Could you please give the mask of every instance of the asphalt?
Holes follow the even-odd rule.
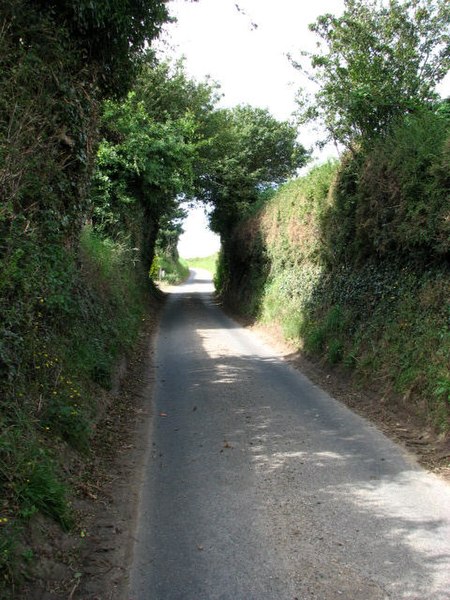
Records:
[[[450,600],[450,486],[419,467],[409,455],[372,425],[323,392],[257,337],[226,316],[214,300],[209,273],[197,269],[185,285],[172,290],[162,318],[156,352],[157,380],[153,399],[153,421],[146,467],[143,474],[129,595],[130,600],[335,600],[410,599],[419,600]]]

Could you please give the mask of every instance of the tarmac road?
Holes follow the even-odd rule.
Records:
[[[174,289],[164,311],[157,346],[157,374],[152,435],[142,487],[129,596],[132,600],[335,600],[409,599],[420,600],[450,600],[450,486],[416,466],[412,458],[369,423],[333,399],[292,368],[256,337],[225,316],[213,299],[209,273],[197,269],[186,284]]]

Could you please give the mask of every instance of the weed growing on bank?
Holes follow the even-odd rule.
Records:
[[[146,294],[144,278],[132,250],[126,246],[100,237],[89,228],[84,228],[77,250],[51,253],[44,250],[36,260],[36,254],[22,255],[13,282],[24,290],[17,302],[2,307],[12,337],[10,345],[4,328],[2,339],[2,368],[8,371],[3,379],[3,399],[0,415],[0,479],[2,502],[0,509],[0,589],[6,589],[22,575],[24,546],[20,531],[35,514],[40,513],[56,521],[66,530],[70,530],[74,523],[70,499],[72,494],[71,485],[76,479],[75,457],[80,453],[87,454],[97,418],[102,388],[109,389],[113,372],[119,357],[133,346],[145,314]]]

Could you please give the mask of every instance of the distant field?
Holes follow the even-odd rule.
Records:
[[[208,270],[214,276],[216,270],[216,266],[218,257],[218,253],[216,253],[207,257],[202,257],[187,259],[188,266],[191,268],[202,268]]]

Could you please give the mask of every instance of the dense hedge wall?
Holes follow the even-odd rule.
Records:
[[[0,498],[0,596],[6,598],[22,571],[27,549],[23,539],[19,545],[21,528],[38,512],[54,519],[67,529],[73,525],[68,488],[73,475],[70,457],[87,451],[103,388],[108,387],[115,359],[133,343],[145,311],[142,279],[132,247],[99,237],[88,226],[92,216],[91,180],[99,139],[99,112],[104,98],[126,93],[145,50],[145,44],[156,35],[167,16],[164,0],[133,0],[121,3],[39,0],[0,0],[0,396]]]
[[[342,364],[368,383],[377,381],[381,396],[396,393],[409,408],[440,429],[449,430],[450,375],[448,368],[450,357],[449,301],[450,293],[449,251],[450,237],[449,171],[450,151],[449,123],[444,114],[428,112],[408,118],[396,127],[386,139],[378,141],[368,153],[345,156],[341,163],[331,162],[315,168],[306,176],[288,183],[258,212],[240,223],[223,247],[216,283],[227,302],[237,310],[262,321],[279,323],[286,337],[296,342],[308,354],[322,357],[332,364]]]

